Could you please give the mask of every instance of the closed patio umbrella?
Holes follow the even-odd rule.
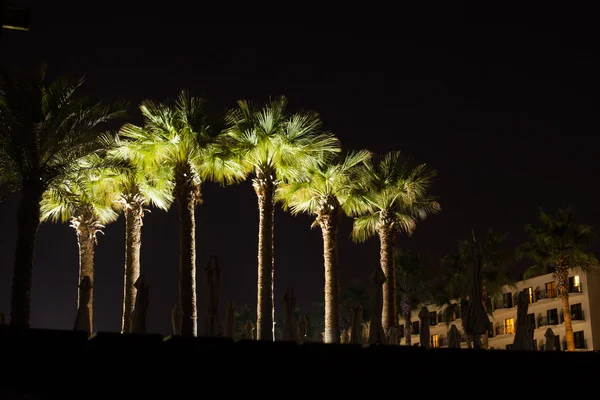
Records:
[[[376,286],[375,297],[372,307],[369,334],[369,344],[386,344],[387,342],[386,336],[382,324],[383,294],[383,285],[386,280],[385,275],[382,270],[380,264],[378,263],[371,276],[372,283]]]
[[[149,287],[144,275],[140,275],[134,285],[136,289],[136,297],[134,309],[131,318],[131,324],[130,333],[146,333],[146,324],[148,304],[149,294]]]
[[[555,347],[555,335],[552,329],[548,327],[544,335],[545,337],[545,351],[552,351],[557,350]]]
[[[91,335],[92,333],[92,323],[89,303],[91,294],[92,286],[91,280],[89,276],[84,276],[81,280],[79,287],[79,299],[80,299],[75,321],[74,328],[75,331],[84,331]]]
[[[517,309],[517,320],[516,331],[513,343],[513,350],[534,350],[533,339],[534,329],[531,325],[531,321],[528,317],[528,312],[529,296],[524,291],[520,291],[518,296]]]
[[[221,323],[219,317],[219,303],[220,285],[221,269],[216,256],[212,255],[205,270],[205,287],[207,311],[204,336],[220,336],[222,333]]]
[[[452,324],[448,334],[448,347],[451,348],[460,348],[460,337],[458,329],[455,324]]]
[[[294,317],[294,313],[296,306],[296,298],[294,293],[293,288],[287,288],[284,295],[284,306],[285,318],[283,330],[283,340],[288,341],[297,341],[297,327],[296,322]]]
[[[352,310],[352,319],[351,323],[349,339],[349,343],[354,344],[363,344],[363,333],[362,335],[363,325],[362,327],[363,322],[362,318],[363,310],[361,305],[359,301],[356,301]]]
[[[430,345],[430,332],[429,315],[429,311],[427,307],[423,306],[419,313],[420,325],[419,336],[420,334],[420,346],[424,348],[429,349]]]
[[[482,303],[482,256],[478,245],[475,241],[475,253],[473,262],[469,262],[469,271],[467,275],[468,288],[469,292],[469,300],[466,314],[465,331],[474,338],[474,348],[481,348],[480,335],[484,334],[487,330],[490,324],[488,315]]]
[[[229,300],[226,304],[225,321],[225,336],[232,338],[234,337],[235,329],[235,310],[236,312],[235,303],[233,300]]]

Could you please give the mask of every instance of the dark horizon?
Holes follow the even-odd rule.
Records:
[[[426,162],[439,171],[435,191],[443,211],[419,225],[413,237],[399,236],[398,245],[425,254],[433,265],[456,248],[457,240],[469,237],[472,228],[480,239],[489,228],[509,233],[507,247],[513,249],[525,240],[524,224],[537,222],[539,206],[550,212],[572,204],[580,222],[600,227],[600,218],[594,204],[598,122],[592,96],[597,92],[597,55],[589,48],[589,40],[562,26],[494,25],[471,24],[466,17],[442,24],[435,20],[415,31],[384,28],[361,31],[359,27],[288,24],[284,34],[265,37],[266,27],[239,24],[198,26],[191,18],[137,4],[128,8],[87,10],[44,2],[26,1],[34,5],[30,32],[4,31],[0,48],[1,65],[32,66],[47,59],[50,76],[86,74],[84,94],[109,100],[127,100],[132,104],[130,122],[141,124],[137,105],[142,99],[162,100],[185,88],[208,98],[215,112],[235,105],[237,99],[263,101],[270,96],[287,95],[291,110],[310,109],[318,111],[326,129],[336,133],[345,149],[368,149],[378,153],[399,149],[416,162]],[[230,298],[255,308],[258,213],[254,193],[248,181],[224,189],[213,183],[203,184],[203,204],[197,208],[198,324],[203,324],[203,268],[214,253],[223,267],[221,309]],[[71,329],[76,312],[77,248],[74,231],[66,224],[42,224],[38,233],[33,280],[32,327]],[[312,303],[322,297],[323,283],[322,241],[319,229],[310,230],[311,216],[292,217],[278,208],[275,220],[275,295],[277,311],[281,311],[284,288],[294,286],[298,306],[311,311]],[[143,219],[142,270],[150,282],[148,332],[170,333],[170,313],[177,296],[178,240],[176,206],[167,213],[155,209]],[[122,218],[106,227],[96,251],[95,330],[118,331],[120,327],[124,254],[124,223]],[[17,194],[0,203],[0,310],[8,319],[15,243]],[[349,239],[351,219],[345,217],[340,234],[341,287],[356,278],[365,282],[379,258],[377,238],[356,246]],[[144,32],[154,33],[150,41],[141,39]]]

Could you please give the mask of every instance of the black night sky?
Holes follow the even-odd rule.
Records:
[[[598,59],[583,34],[565,25],[481,25],[460,10],[440,18],[408,26],[401,21],[380,23],[368,18],[357,24],[342,18],[326,23],[305,19],[303,25],[290,18],[275,25],[261,21],[218,24],[206,8],[195,10],[184,1],[173,0],[156,6],[140,1],[128,1],[126,6],[93,6],[80,2],[28,1],[34,11],[30,32],[4,31],[1,44],[1,63],[28,66],[47,59],[50,74],[87,74],[86,95],[131,101],[131,122],[142,122],[135,106],[145,98],[160,100],[185,88],[210,99],[213,109],[223,110],[243,98],[261,101],[285,93],[292,109],[309,108],[319,112],[327,129],[337,134],[345,148],[367,148],[379,153],[398,148],[417,161],[429,163],[440,172],[435,191],[443,211],[420,225],[412,238],[401,237],[398,244],[424,253],[436,265],[441,256],[456,249],[456,239],[468,237],[472,228],[481,236],[489,227],[509,232],[509,247],[524,241],[523,224],[536,221],[538,206],[550,211],[572,203],[581,222],[600,226],[597,204],[598,104]],[[203,269],[211,254],[217,254],[223,268],[221,305],[228,299],[256,306],[257,207],[250,181],[226,188],[207,182],[203,187],[204,203],[197,210],[198,298],[203,299]],[[75,233],[67,224],[43,224],[38,234],[33,286],[32,327],[72,329],[76,310],[77,252]],[[320,230],[311,228],[309,216],[293,217],[278,209],[275,224],[276,303],[280,310],[285,287],[294,286],[299,306],[307,309],[322,296],[324,278]],[[170,333],[170,312],[176,301],[178,262],[178,222],[175,205],[168,213],[155,210],[143,220],[142,271],[150,281],[148,332]],[[120,324],[124,254],[124,223],[123,216],[100,236],[96,254],[95,331],[119,331]],[[0,309],[8,318],[16,232],[16,194],[0,205]],[[341,284],[368,277],[379,257],[377,239],[355,246],[349,239],[351,220],[346,218],[340,237]],[[203,320],[203,302],[199,303],[199,322]]]

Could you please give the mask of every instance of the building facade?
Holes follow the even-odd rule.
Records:
[[[501,295],[488,300],[488,313],[491,324],[488,333],[488,345],[490,349],[510,349],[513,344],[517,321],[517,296],[520,291],[525,291],[529,298],[528,315],[534,328],[534,344],[537,350],[543,350],[545,346],[545,334],[549,327],[554,334],[554,349],[566,350],[564,319],[562,302],[558,296],[555,280],[552,273],[517,282],[515,286],[505,286]],[[569,273],[569,300],[576,351],[600,350],[600,274],[590,274],[573,268]],[[429,312],[430,340],[430,347],[447,347],[449,330],[453,323],[461,334],[461,347],[467,347],[458,305],[443,307],[430,304],[426,306]],[[411,345],[419,345],[420,337],[419,333],[420,323],[419,309],[413,311],[411,319]],[[403,326],[400,333],[402,337],[401,344],[406,344],[405,330]],[[405,325],[405,321],[400,317],[400,325]]]

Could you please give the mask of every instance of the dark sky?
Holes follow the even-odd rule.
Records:
[[[440,171],[435,191],[444,211],[420,225],[412,238],[401,237],[399,245],[425,253],[433,263],[456,247],[456,239],[468,237],[472,228],[482,235],[489,227],[509,232],[511,248],[524,241],[523,224],[536,221],[538,206],[551,211],[571,203],[585,223],[600,225],[596,202],[598,130],[598,57],[589,47],[586,35],[565,24],[482,25],[461,10],[431,18],[427,15],[407,16],[412,23],[365,18],[356,23],[340,17],[326,23],[305,18],[302,24],[294,19],[294,12],[277,24],[251,18],[237,21],[222,13],[213,19],[208,9],[196,10],[172,0],[160,6],[130,0],[131,6],[99,7],[82,3],[35,1],[30,33],[4,31],[0,48],[2,64],[29,65],[47,59],[50,74],[87,74],[86,94],[113,100],[124,99],[135,105],[145,98],[160,100],[186,88],[209,98],[215,110],[226,109],[242,98],[262,101],[270,95],[286,94],[292,110],[303,108],[318,110],[327,129],[337,133],[345,148],[367,148],[380,153],[398,148],[417,161],[428,163]],[[203,295],[203,268],[211,254],[217,254],[223,267],[222,304],[228,299],[256,306],[257,202],[249,181],[225,189],[209,182],[203,186],[204,202],[197,210],[197,240],[200,300]],[[34,272],[32,327],[71,329],[75,313],[77,274],[77,247],[74,231],[66,224],[43,224],[39,231]],[[294,286],[299,306],[307,308],[322,295],[323,279],[321,232],[310,229],[310,217],[292,217],[278,210],[275,225],[276,300],[278,309],[286,286]],[[178,258],[177,216],[175,206],[167,213],[154,210],[143,222],[142,269],[151,284],[148,330],[168,334],[171,310],[176,301]],[[99,238],[96,260],[95,329],[115,331],[120,327],[124,254],[124,218],[108,226]],[[18,196],[12,196],[0,206],[0,311],[9,314]],[[344,221],[339,241],[342,285],[368,276],[378,259],[378,240],[355,246],[349,239],[351,220]],[[140,123],[140,116],[132,106],[132,122]],[[202,321],[204,308],[201,301],[198,315]],[[227,16],[228,24],[216,24]]]

